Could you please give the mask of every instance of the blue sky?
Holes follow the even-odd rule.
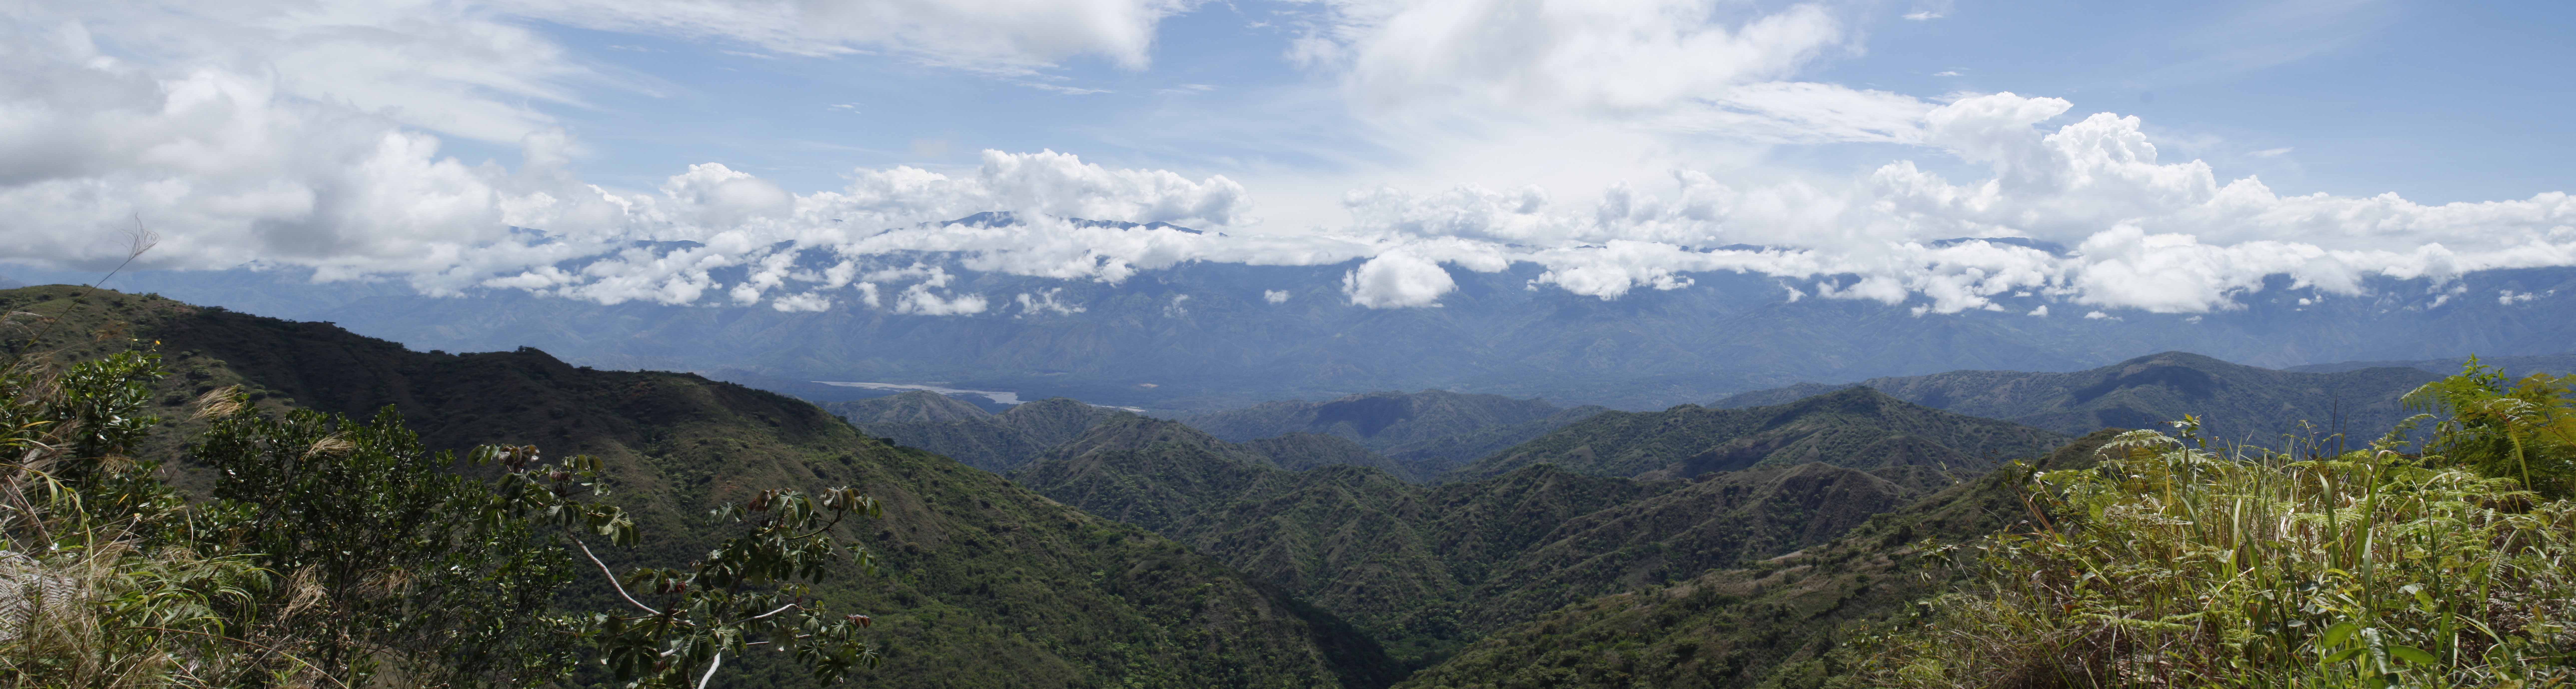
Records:
[[[2576,187],[2576,131],[2563,117],[2576,102],[2576,79],[2554,78],[2548,65],[2576,65],[2576,5],[2561,3],[2286,2],[2276,3],[1964,3],[1952,3],[1937,19],[1907,20],[1912,6],[1891,5],[1857,13],[1858,50],[1820,61],[1800,75],[1807,79],[1930,97],[1961,91],[2003,91],[2068,98],[2078,111],[2138,115],[2169,151],[2210,161],[2226,176],[2258,175],[2281,192],[2366,196],[2389,191],[2426,203],[2492,200]],[[719,160],[805,190],[837,188],[850,168],[898,165],[971,169],[978,150],[1059,150],[1099,162],[1243,176],[1267,166],[1331,170],[1331,159],[1193,140],[1171,144],[1159,133],[1166,119],[1273,119],[1276,100],[1331,87],[1330,76],[1293,64],[1286,53],[1311,9],[1289,3],[1204,4],[1159,23],[1149,66],[1134,70],[1091,55],[1067,58],[1038,82],[1106,92],[1068,95],[1017,85],[1023,78],[991,77],[884,55],[782,56],[753,46],[546,26],[545,31],[592,60],[651,79],[644,90],[603,84],[590,87],[597,107],[543,106],[597,149],[580,167],[586,177],[645,185],[688,163]],[[1874,164],[1886,151],[1774,151],[1783,164],[1824,167]],[[1262,132],[1278,145],[1348,146],[1302,127]],[[1347,125],[1348,114],[1320,101],[1302,126]]]
[[[1342,284],[1354,306],[1435,307],[1453,272],[1540,263],[1542,286],[1613,299],[1637,289],[1688,289],[1693,272],[1740,270],[1779,278],[1785,295],[1922,303],[1931,312],[1994,308],[1999,295],[2038,294],[2090,310],[2223,311],[2276,275],[2325,294],[2360,295],[2365,276],[2445,279],[2481,269],[2576,264],[2576,144],[2570,3],[2439,4],[2388,0],[2286,0],[2246,3],[1989,3],[1960,0],[1733,2],[1710,0],[868,0],[547,0],[513,3],[280,1],[225,5],[41,2],[6,9],[0,77],[0,251],[19,263],[87,267],[122,256],[116,232],[144,218],[165,242],[144,260],[161,269],[303,266],[319,280],[401,280],[434,295],[517,288],[591,300],[730,300],[789,308],[878,303],[875,290],[947,282],[896,257],[929,250],[971,257],[970,269],[1110,282],[1183,261],[1308,264],[1366,260]],[[743,284],[718,284],[711,269],[760,265],[781,242],[838,252],[849,266],[836,277],[758,270]],[[1099,235],[1050,224],[1070,216],[1223,229],[1229,236]],[[1020,231],[921,229],[918,225],[993,209],[1036,219]],[[2072,248],[2062,255],[2001,245],[1934,245],[1961,236],[2028,237]],[[617,253],[634,240],[689,240],[706,246],[677,254]],[[1771,252],[1696,252],[1721,244],[1773,247]]]

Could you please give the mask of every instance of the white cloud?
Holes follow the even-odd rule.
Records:
[[[1014,300],[1020,307],[1021,313],[1014,317],[1021,317],[1043,314],[1066,316],[1086,312],[1085,306],[1060,301],[1063,288],[1057,287],[1030,293],[1022,293],[1015,296]]]
[[[1917,11],[1902,15],[1904,19],[1915,21],[1925,21],[1942,18],[1946,15],[1939,13],[1927,11]]]
[[[960,315],[987,311],[985,296],[953,291],[951,269],[1110,283],[1188,262],[1315,266],[1365,260],[1342,278],[1350,302],[1372,308],[1433,306],[1456,286],[1448,269],[1490,272],[1533,263],[1532,286],[1615,300],[1639,289],[1688,289],[1705,272],[1739,271],[1778,279],[1794,300],[1808,296],[1913,304],[1925,314],[1997,308],[2007,294],[2073,304],[2105,315],[2123,308],[2188,314],[2234,308],[2275,274],[2317,294],[2358,295],[2370,276],[2443,279],[2479,269],[2576,265],[2576,198],[2556,191],[2523,199],[2424,206],[2397,196],[2278,195],[2257,178],[2222,179],[2203,161],[2165,159],[2134,116],[2074,113],[2069,100],[2000,93],[1925,99],[1798,80],[1800,70],[1851,46],[1844,20],[1819,4],[1737,15],[1678,0],[1508,5],[1495,0],[1335,1],[1302,50],[1381,124],[1464,111],[1503,124],[1506,144],[1572,121],[1571,146],[1625,143],[1599,156],[1647,160],[1671,170],[1634,184],[1587,172],[1581,184],[1493,183],[1365,184],[1340,197],[1347,222],[1260,235],[1252,191],[1226,176],[1103,166],[1066,153],[985,151],[972,169],[858,168],[845,188],[801,194],[717,160],[686,167],[650,190],[600,187],[566,171],[582,148],[543,108],[584,104],[566,83],[604,79],[514,18],[732,42],[786,56],[881,50],[1047,83],[1030,71],[1077,54],[1143,64],[1154,23],[1191,2],[1099,2],[957,6],[900,0],[863,7],[742,6],[709,0],[608,6],[552,1],[506,10],[442,4],[260,6],[85,14],[93,5],[26,7],[0,30],[1,256],[90,265],[121,255],[109,237],[140,216],[167,239],[149,259],[162,268],[311,267],[323,281],[388,275],[434,295],[488,286],[606,302],[761,304],[783,310],[828,309],[838,298],[904,313]],[[1898,159],[1853,177],[1759,175],[1638,153],[1697,136],[1759,142],[1866,141],[1911,146]],[[453,138],[519,146],[519,168],[463,162],[441,148]],[[1234,236],[1077,225],[1064,217],[1237,229]],[[1935,243],[1953,237],[2016,237],[2069,246],[2064,254],[1994,242]],[[1000,305],[1063,315],[1053,292],[1025,292]],[[985,211],[1012,211],[1022,222],[977,227],[937,223]],[[820,252],[830,269],[798,269],[798,250]],[[1070,27],[1058,36],[1016,31],[1048,20]],[[1958,157],[1967,167],[1916,165],[1928,157]],[[1631,127],[1655,132],[1645,139],[1600,134]]]
[[[2043,304],[2028,312],[2028,315],[2038,317],[2047,317],[2049,309],[2047,305]]]
[[[761,0],[539,0],[493,8],[506,13],[587,28],[749,44],[775,53],[816,56],[881,50],[931,63],[1005,72],[1030,72],[1078,55],[1098,56],[1132,69],[1147,66],[1158,22],[1198,5],[1195,0],[989,0],[965,3],[934,0],[876,0],[860,3],[774,2]]]
[[[1961,76],[1962,72],[1955,70],[1947,70],[1934,73],[1933,76],[1942,77],[1954,77]]]
[[[776,298],[770,303],[773,309],[783,312],[818,312],[828,310],[833,303],[832,299],[819,293],[808,293]]]
[[[1687,0],[1620,0],[1537,4],[1491,0],[1432,0],[1417,2],[1346,0],[1334,3],[1340,22],[1329,36],[1329,56],[1347,61],[1350,82],[1362,102],[1375,107],[1398,107],[1428,99],[1461,98],[1495,104],[1617,111],[1666,107],[1683,100],[1708,97],[1727,87],[1781,76],[1844,40],[1841,22],[1817,5],[1800,5],[1731,25],[1720,20],[1712,4]]]
[[[2276,157],[2290,153],[2294,150],[2292,147],[2280,147],[2261,150],[2251,153],[2252,156],[2260,158],[2269,158]]]
[[[1284,290],[1264,290],[1263,295],[1264,301],[1271,304],[1281,304],[1287,302],[1291,296],[1289,292]]]
[[[1401,308],[1436,306],[1439,297],[1455,289],[1454,279],[1436,262],[1402,252],[1388,252],[1370,259],[1345,275],[1343,289],[1353,304],[1370,308]]]

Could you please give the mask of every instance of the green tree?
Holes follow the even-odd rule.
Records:
[[[482,447],[465,458],[429,452],[389,407],[366,423],[306,410],[263,411],[237,389],[220,390],[199,401],[210,427],[191,451],[217,473],[213,501],[191,504],[161,479],[158,462],[129,455],[161,421],[145,411],[160,370],[157,355],[131,350],[54,369],[47,357],[14,357],[0,372],[0,643],[0,683],[40,687],[214,686],[526,686],[600,679],[579,668],[592,659],[599,675],[627,686],[706,686],[730,656],[763,645],[789,652],[825,681],[839,681],[879,657],[863,637],[867,616],[836,613],[816,601],[811,585],[829,577],[841,557],[872,570],[866,549],[831,535],[842,520],[881,513],[876,501],[843,487],[812,494],[781,488],[714,511],[735,533],[686,567],[637,569],[619,576],[591,553],[586,537],[631,547],[640,537],[623,511],[595,500],[604,493],[596,457],[546,464],[534,447]],[[567,587],[594,567],[630,612],[562,608]]]

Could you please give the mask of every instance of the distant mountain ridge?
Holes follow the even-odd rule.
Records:
[[[2328,433],[2336,423],[2369,434],[2381,433],[2408,415],[2397,398],[2442,374],[2416,367],[2354,367],[2332,372],[2281,371],[2237,364],[2186,352],[2164,352],[2089,370],[2066,373],[1998,371],[1956,371],[1930,375],[1875,378],[1851,385],[1806,384],[1734,395],[1712,403],[1718,408],[1774,404],[1852,386],[1871,388],[1906,401],[1959,413],[2008,420],[2075,436],[2103,427],[2158,428],[2189,413],[2201,418],[2205,436],[2221,440],[2271,443],[2303,420]]]
[[[1396,474],[1430,477],[1527,439],[1608,409],[1597,406],[1562,408],[1538,399],[1519,399],[1498,395],[1426,390],[1412,393],[1380,392],[1350,395],[1322,402],[1280,401],[1189,417],[1182,420],[1221,439],[1244,441],[1293,433],[1310,433],[1347,439],[1400,461],[1407,467]]]
[[[2294,366],[2282,370],[2306,373],[2340,373],[2372,368],[2414,368],[2441,375],[2458,374],[2468,358],[2460,357],[2412,360],[2340,362]],[[2576,353],[2518,356],[2479,356],[2481,365],[2496,367],[2509,376],[2517,378],[2535,373],[2562,375],[2576,374]]]
[[[1332,265],[1288,266],[1185,261],[1113,282],[982,271],[973,251],[846,256],[826,248],[777,246],[793,274],[820,275],[846,260],[863,275],[920,267],[943,271],[941,294],[983,299],[977,312],[927,316],[881,299],[872,308],[851,285],[810,292],[833,302],[823,311],[779,311],[770,303],[734,303],[718,288],[696,303],[666,304],[642,298],[607,304],[488,287],[437,297],[420,295],[400,280],[316,282],[306,269],[122,273],[112,285],[276,316],[327,322],[424,350],[484,351],[539,347],[570,362],[607,368],[689,370],[735,369],[780,381],[948,382],[953,387],[1011,391],[1028,400],[1064,395],[1096,403],[1195,413],[1284,399],[1325,399],[1368,390],[1431,388],[1647,410],[1806,381],[1838,381],[1962,370],[2077,371],[2162,351],[2190,351],[2263,366],[2566,352],[2576,328],[2576,268],[2499,269],[2469,272],[2432,291],[2429,279],[2361,278],[2357,293],[2335,295],[2278,275],[2238,294],[2230,308],[2195,314],[2113,309],[2099,319],[2047,295],[1995,295],[1996,309],[1932,315],[1919,295],[1888,303],[1786,292],[1778,277],[1723,271],[1677,274],[1687,287],[1631,290],[1610,300],[1539,284],[1546,267],[1518,262],[1493,273],[1442,267],[1456,287],[1430,308],[1380,309],[1353,303],[1341,283],[1361,258]],[[17,281],[88,282],[95,274],[10,268]],[[710,269],[703,279],[725,286],[746,284],[753,269],[738,265]],[[899,292],[927,278],[888,278],[869,284]],[[1001,225],[1018,219],[985,214],[957,221]]]
[[[1450,474],[1454,480],[1470,480],[1540,463],[1552,463],[1577,473],[1648,478],[1688,478],[1716,472],[1817,462],[1861,470],[1875,470],[1909,482],[1947,483],[1934,474],[1981,472],[2004,459],[2038,454],[2066,440],[2067,435],[2008,422],[1944,411],[1910,403],[1865,387],[1851,387],[1776,405],[1740,408],[1709,408],[1686,404],[1659,412],[1605,412],[1484,458]]]

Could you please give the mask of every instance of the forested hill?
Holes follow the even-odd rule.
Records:
[[[1330,615],[1143,529],[1086,514],[944,457],[881,443],[803,401],[684,374],[593,370],[564,364],[537,350],[473,354],[422,353],[320,324],[282,321],[127,294],[50,285],[0,291],[0,310],[42,315],[9,334],[13,346],[39,335],[32,349],[76,357],[132,346],[158,349],[173,372],[157,395],[171,423],[156,446],[167,453],[190,437],[186,403],[206,391],[241,383],[259,403],[364,415],[391,403],[433,448],[499,443],[538,444],[550,457],[584,453],[602,457],[617,489],[611,498],[636,512],[647,550],[603,554],[622,564],[676,566],[707,549],[705,510],[763,489],[853,487],[886,503],[884,518],[842,528],[880,554],[882,574],[841,573],[821,594],[875,616],[870,638],[885,648],[886,664],[857,678],[869,687],[1015,686],[1022,687],[1173,686],[1261,687],[1384,686],[1397,669],[1369,639]],[[803,686],[811,681],[771,654],[753,654],[725,668],[724,687]]]
[[[1855,469],[1812,463],[1710,474],[1691,481],[1588,476],[1540,463],[1481,480],[1420,487],[1377,468],[1345,465],[1290,472],[1268,458],[1174,422],[1127,416],[1102,426],[1015,473],[1013,478],[1054,499],[1157,530],[1349,619],[1408,662],[1430,663],[1483,634],[1587,597],[1672,580],[1817,544],[1923,493],[1919,488]]]
[[[1977,480],[1958,484],[1875,518],[1823,544],[1740,568],[1720,568],[1662,585],[1599,597],[1559,609],[1500,631],[1464,650],[1449,662],[1415,674],[1399,686],[1411,689],[1486,687],[1635,686],[1732,688],[1829,686],[1827,679],[1848,677],[1852,670],[1828,652],[1863,634],[1900,621],[1907,603],[1941,591],[1948,583],[1923,570],[1916,547],[1927,540],[1939,543],[1969,542],[2029,518],[2020,491],[2032,471],[2091,467],[2097,450],[2118,432],[2112,428],[2075,440],[2025,464],[2001,467]]]
[[[823,408],[854,423],[866,432],[893,440],[897,444],[937,453],[998,474],[1016,469],[1043,451],[1073,439],[1118,412],[1065,398],[1053,398],[1016,405],[998,414],[948,396],[930,391],[918,390],[870,400],[822,403]]]
[[[1430,477],[1608,409],[1600,406],[1561,408],[1539,399],[1519,399],[1498,395],[1427,390],[1413,393],[1381,392],[1351,395],[1323,402],[1278,401],[1191,417],[1183,420],[1222,439],[1241,442],[1293,433],[1310,433],[1345,438],[1404,463],[1408,469],[1399,473]]]
[[[2275,445],[2283,433],[2301,432],[2301,421],[2330,434],[2337,427],[2374,437],[2408,415],[2398,397],[2443,374],[2413,366],[2373,366],[2325,372],[2282,371],[2242,365],[2186,352],[2165,352],[2090,370],[2065,373],[1998,371],[1955,371],[1931,375],[1873,378],[1856,384],[1914,403],[1959,413],[2001,419],[2073,435],[2104,427],[2158,428],[2189,413],[2202,419],[2204,434],[2217,439]],[[1732,395],[1711,405],[1728,408],[1778,404],[1846,386],[1809,384]],[[2457,373],[2459,363],[2452,360],[2446,373]]]
[[[1532,464],[1551,463],[1572,471],[1596,475],[1684,478],[1717,472],[1815,462],[1886,473],[1892,477],[1924,477],[1923,470],[1980,472],[2004,459],[2037,455],[2063,441],[2067,435],[2007,422],[1939,410],[1903,401],[1867,388],[1851,388],[1771,406],[1728,409],[1683,405],[1659,412],[1606,412],[1484,458],[1451,474],[1457,481],[1495,475]]]

